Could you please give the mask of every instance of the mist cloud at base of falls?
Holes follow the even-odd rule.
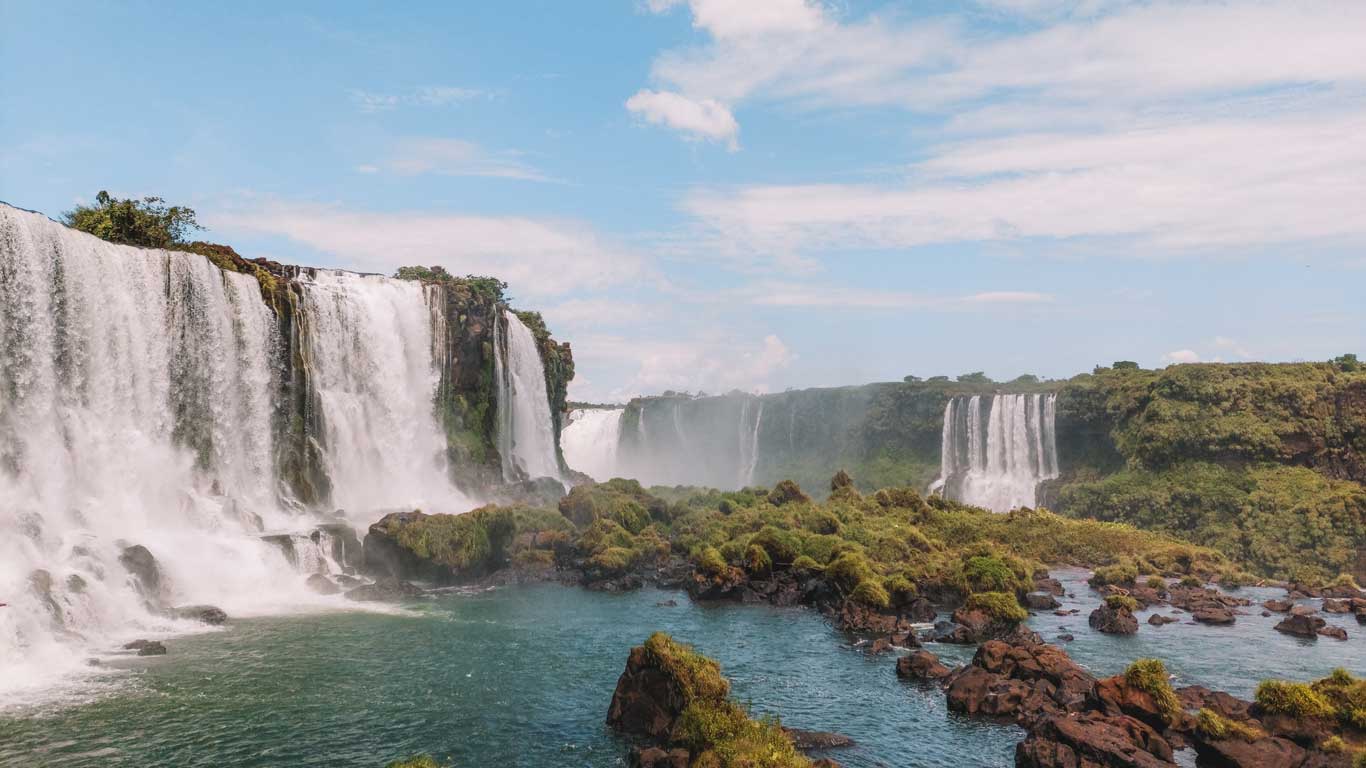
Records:
[[[308,571],[331,568],[320,551],[291,561],[260,537],[265,533],[306,531],[323,520],[278,503],[272,425],[282,358],[278,328],[254,277],[220,270],[198,255],[113,245],[23,211],[0,205],[0,461],[0,603],[0,699],[0,706],[60,690],[62,681],[91,672],[84,659],[129,639],[191,629],[147,603],[118,557],[124,546],[140,544],[159,562],[167,605],[214,604],[235,616],[340,606],[339,598],[318,596],[303,585]],[[323,453],[335,501],[360,526],[375,508],[406,506],[465,511],[473,504],[447,482],[441,433],[431,408],[435,380],[431,316],[420,284],[318,270],[300,283],[311,322],[305,340],[326,428]]]

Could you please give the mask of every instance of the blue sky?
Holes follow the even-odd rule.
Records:
[[[0,199],[55,216],[103,188],[120,195],[154,194],[196,207],[212,238],[253,257],[384,272],[412,262],[504,277],[519,306],[543,310],[557,335],[574,343],[579,374],[572,395],[598,401],[663,390],[776,390],[983,370],[997,377],[1069,375],[1120,358],[1157,366],[1181,360],[1320,359],[1366,348],[1366,4],[1350,0],[1134,2],[1123,0],[984,0],[976,3],[783,0],[660,0],[403,4],[305,3],[167,4],[3,1],[0,12]]]

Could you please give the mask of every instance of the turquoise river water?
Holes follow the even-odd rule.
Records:
[[[881,766],[1009,766],[1022,731],[1012,726],[966,719],[947,713],[941,691],[896,679],[893,655],[869,657],[815,614],[804,609],[692,604],[683,594],[649,589],[620,596],[544,585],[439,595],[388,613],[344,612],[232,621],[224,630],[169,639],[167,657],[117,659],[103,685],[78,700],[0,712],[0,765],[33,768],[304,766],[378,768],[391,759],[425,751],[460,768],[491,766],[622,766],[627,744],[604,727],[605,710],[630,648],[661,628],[720,661],[737,697],[759,713],[780,714],[788,726],[843,732],[859,744],[831,755],[850,768]],[[1084,608],[1079,617],[1035,616],[1030,624],[1051,642],[1062,631],[1076,635],[1067,651],[1098,674],[1114,674],[1138,657],[1164,658],[1179,684],[1198,683],[1247,696],[1262,677],[1311,678],[1340,666],[1366,672],[1366,636],[1351,619],[1329,618],[1347,627],[1352,639],[1303,641],[1277,634],[1255,606],[1230,629],[1182,623],[1155,628],[1143,623],[1136,637],[1116,638],[1091,632],[1084,617],[1097,598],[1070,572],[1063,606]],[[930,646],[950,664],[970,659],[973,648]],[[1247,588],[1241,593],[1258,601],[1279,593]]]

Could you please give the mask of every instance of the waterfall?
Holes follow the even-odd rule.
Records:
[[[543,364],[536,341],[530,330],[513,311],[502,311],[499,337],[495,347],[495,377],[497,389],[498,447],[502,459],[504,479],[508,481],[542,477],[560,478],[553,425]]]
[[[299,405],[284,393],[304,368],[322,431],[307,437],[331,480],[331,496],[362,524],[375,509],[413,504],[460,512],[470,506],[447,483],[443,440],[433,409],[438,344],[430,302],[442,298],[416,283],[312,269],[299,277],[300,306],[271,311],[254,276],[223,271],[198,254],[113,245],[35,214],[0,204],[0,604],[0,703],[0,707],[61,692],[63,682],[103,673],[84,662],[130,639],[187,630],[197,626],[172,617],[169,607],[213,603],[234,616],[257,615],[336,601],[313,594],[304,584],[306,571],[337,572],[330,533],[300,542],[294,564],[270,538],[291,539],[320,523],[307,509],[284,498],[276,461]],[[156,559],[155,577],[139,578],[137,561],[135,545]]]
[[[981,395],[951,397],[945,407],[941,441],[941,474],[930,489],[952,499],[1001,512],[1022,506],[1035,506],[1038,483],[1059,475],[1055,435],[1055,394],[1003,394],[990,397],[985,406]]]
[[[748,487],[753,485],[759,454],[759,432],[762,422],[764,404],[763,400],[759,399],[755,417],[752,427],[750,428],[747,442],[742,435],[741,450],[740,456],[744,457],[743,474],[740,487]],[[742,417],[741,425],[742,433],[746,426]]]
[[[615,408],[574,409],[569,415],[569,421],[561,435],[561,446],[565,461],[570,468],[584,473],[600,482],[623,474],[617,463],[618,444],[620,440],[622,415],[625,409]]]
[[[443,293],[425,288],[418,282],[318,269],[301,278],[305,311],[310,319],[307,340],[315,390],[320,401],[324,426],[324,461],[332,484],[332,504],[352,514],[357,525],[368,525],[373,510],[394,507],[422,508],[427,511],[461,512],[469,508],[470,502],[450,485],[445,459],[446,443],[432,407],[441,370],[434,356],[445,348],[434,336],[444,332],[444,324],[434,327],[433,318],[441,314],[428,305],[445,299]]]

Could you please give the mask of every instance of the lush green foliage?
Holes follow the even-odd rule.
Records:
[[[1338,668],[1330,675],[1311,684],[1312,689],[1321,696],[1332,706],[1339,721],[1345,726],[1366,732],[1366,679],[1358,679],[1344,669]]]
[[[1118,611],[1122,610],[1132,613],[1138,610],[1139,605],[1136,599],[1127,595],[1122,595],[1116,594],[1105,597],[1105,605],[1111,609]]]
[[[970,595],[964,605],[967,610],[980,610],[996,621],[1015,623],[1021,622],[1028,618],[1028,613],[1018,602],[1013,594],[1001,592],[983,592]]]
[[[1159,710],[1169,723],[1176,721],[1184,711],[1180,702],[1170,683],[1169,676],[1164,664],[1159,659],[1139,659],[1127,668],[1124,675],[1127,683],[1137,689],[1143,691],[1152,697]]]
[[[1309,684],[1267,679],[1259,684],[1255,693],[1255,699],[1265,712],[1276,714],[1283,714],[1299,717],[1312,717],[1329,718],[1335,716],[1335,710],[1332,704]]]
[[[404,524],[391,527],[390,532],[400,545],[420,557],[458,572],[491,570],[501,566],[507,559],[517,530],[571,530],[571,526],[561,517],[548,510],[525,507],[506,507],[486,506],[462,515],[436,514]]]
[[[186,243],[188,233],[203,228],[197,223],[194,209],[182,206],[166,206],[164,199],[157,197],[145,197],[140,200],[114,198],[102,190],[97,194],[94,206],[79,206],[63,214],[63,223],[114,243],[157,248],[171,248]]]
[[[458,277],[448,272],[444,267],[438,265],[430,267],[412,266],[399,267],[393,276],[398,279],[411,280],[444,284],[450,286],[463,286],[478,295],[496,302],[505,302],[505,294],[508,286],[505,282],[493,277],[470,275]]]
[[[1206,737],[1213,740],[1221,740],[1231,738],[1238,738],[1244,741],[1251,742],[1262,738],[1265,734],[1257,728],[1240,722],[1227,719],[1216,712],[1206,708],[1201,708],[1197,715],[1197,730]]]

